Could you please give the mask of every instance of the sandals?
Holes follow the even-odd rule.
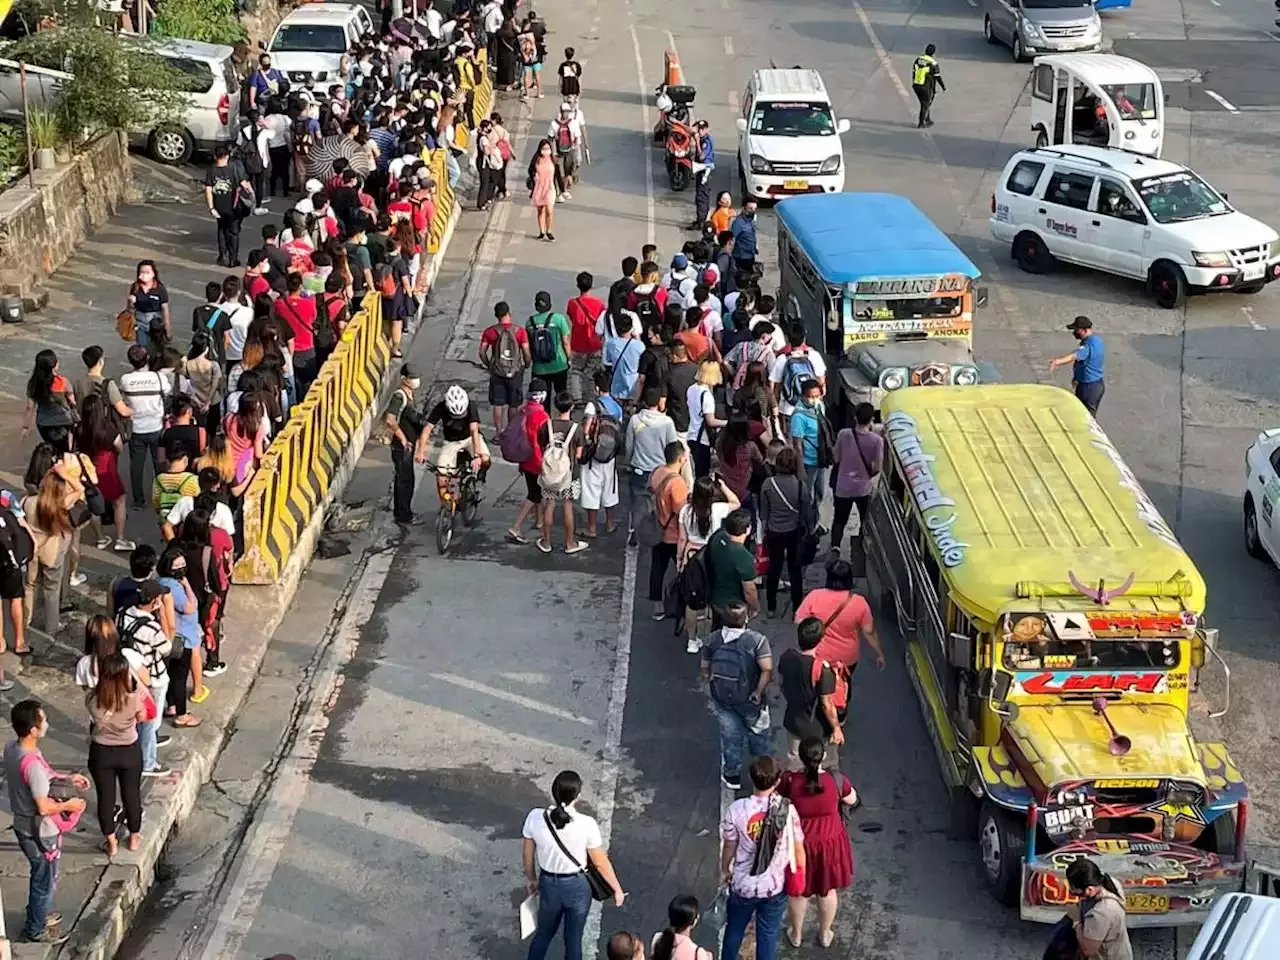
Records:
[[[114,835],[104,838],[103,848],[108,857],[114,857],[118,851],[118,841]]]
[[[834,940],[834,932],[830,930],[819,933],[819,943],[822,948],[830,948]]]
[[[545,554],[552,554],[552,545],[540,538],[534,543],[539,551]]]
[[[211,694],[211,688],[203,685],[199,690],[193,693],[189,698],[192,703],[201,704],[207,700]]]
[[[799,948],[801,945],[801,936],[797,934],[789,928],[786,931],[786,937],[788,941],[793,948]]]
[[[509,528],[506,534],[506,540],[511,543],[515,544],[524,545],[530,542],[517,531]]]
[[[172,722],[175,727],[188,728],[198,727],[202,721],[200,719],[189,714],[185,714],[180,716],[174,717]]]

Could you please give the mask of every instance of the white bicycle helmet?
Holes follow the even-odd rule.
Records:
[[[447,389],[444,396],[444,403],[449,415],[456,417],[461,417],[466,413],[469,406],[469,397],[467,391],[459,385],[455,384]]]

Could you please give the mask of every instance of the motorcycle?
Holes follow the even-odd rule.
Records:
[[[657,99],[659,119],[654,131],[655,142],[664,143],[665,163],[671,189],[678,192],[687,188],[692,179],[695,150],[695,140],[691,107],[696,93],[694,87],[685,85],[667,87],[663,85],[658,88]]]

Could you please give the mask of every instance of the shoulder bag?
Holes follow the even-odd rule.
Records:
[[[544,821],[557,845],[564,854],[586,877],[593,900],[604,902],[614,898],[614,890],[612,885],[608,882],[588,855],[585,866],[571,853],[561,839],[557,830],[551,820],[548,812],[544,811]]]

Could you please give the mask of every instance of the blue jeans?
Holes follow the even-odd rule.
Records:
[[[150,343],[149,332],[152,320],[160,320],[164,317],[162,312],[135,312],[135,342],[139,345],[146,347]]]
[[[646,511],[652,508],[652,495],[649,489],[649,485],[653,471],[639,472],[633,469],[627,469],[629,497],[628,504],[628,532],[634,531],[636,516],[643,516]]]
[[[724,707],[712,700],[712,706],[718,720],[722,775],[731,778],[741,777],[744,743],[753,758],[772,754],[773,738],[771,729],[758,733],[752,731],[747,721],[737,711]]]
[[[788,897],[782,892],[772,897],[755,899],[742,897],[732,892],[728,896],[721,960],[737,960],[745,931],[753,914],[756,920],[756,960],[776,960],[782,921],[785,914]]]
[[[154,769],[158,764],[156,737],[162,722],[165,708],[169,681],[167,680],[152,687],[151,692],[157,703],[157,715],[155,719],[138,725],[139,737],[142,753],[142,767],[144,771]]]
[[[589,885],[584,875],[578,874],[563,876],[541,873],[539,880],[539,900],[536,930],[531,941],[527,956],[528,960],[544,960],[563,920],[564,926],[565,960],[582,960],[584,929],[592,901]]]
[[[60,858],[48,859],[36,838],[15,832],[18,842],[30,865],[30,873],[28,901],[22,937],[29,940],[41,936],[46,928],[47,918],[52,909]],[[44,844],[55,842],[60,845],[61,837],[54,840],[45,839]]]
[[[445,158],[446,162],[447,178],[451,188],[455,188],[460,180],[462,173],[461,166],[451,150],[446,147]]]
[[[806,465],[804,472],[804,481],[809,493],[815,521],[826,490],[826,476],[827,468]]]

